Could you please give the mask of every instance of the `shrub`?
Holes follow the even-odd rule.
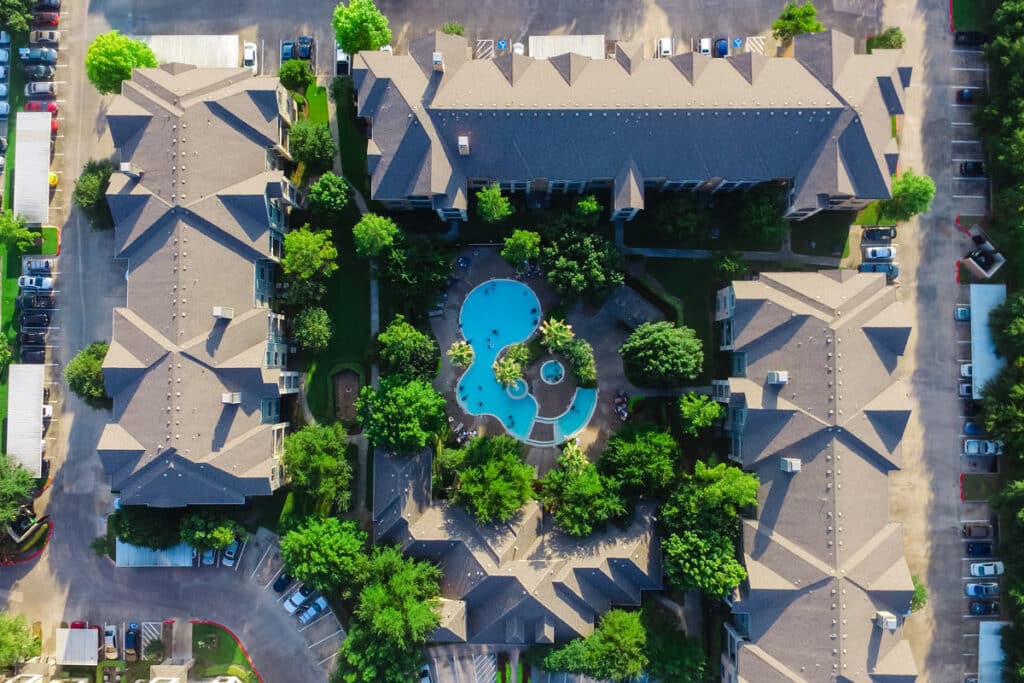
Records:
[[[464,32],[465,30],[463,24],[456,22],[446,22],[442,27],[441,31],[445,34],[457,36],[464,36]]]
[[[76,182],[72,198],[74,203],[83,213],[94,228],[103,229],[113,228],[113,219],[105,196],[114,168],[113,163],[109,160],[90,160],[84,165],[80,175]]]
[[[322,123],[314,124],[307,121],[299,121],[290,126],[289,137],[289,152],[296,161],[305,163],[313,171],[318,172],[330,169],[333,165],[337,150],[328,124]]]
[[[477,204],[477,212],[481,219],[489,223],[496,222],[511,215],[513,211],[509,199],[503,196],[500,187],[496,182],[476,192]]]
[[[321,351],[327,347],[333,334],[333,324],[326,310],[320,307],[312,307],[301,310],[293,321],[293,336],[301,348],[315,352]]]
[[[305,93],[308,87],[314,82],[315,78],[306,60],[296,59],[291,59],[283,63],[279,70],[278,76],[282,85],[289,90],[300,94]]]
[[[105,388],[102,367],[109,345],[105,342],[96,341],[92,343],[73,357],[65,367],[64,374],[70,390],[88,404],[94,407],[101,407],[107,405],[110,399],[107,395]]]
[[[620,349],[626,374],[637,386],[664,387],[674,387],[697,377],[702,370],[703,360],[702,344],[692,329],[667,322],[643,323],[632,333]]]

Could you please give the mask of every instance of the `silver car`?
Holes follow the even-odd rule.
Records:
[[[307,624],[327,608],[327,603],[325,597],[320,597],[306,610],[299,616],[299,620],[300,624]]]
[[[46,81],[36,81],[25,84],[25,97],[44,97],[51,98],[56,97],[56,87],[54,83]]]

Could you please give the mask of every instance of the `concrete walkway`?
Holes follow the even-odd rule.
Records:
[[[775,251],[745,251],[739,252],[746,261],[776,261],[797,263],[832,268],[839,267],[841,259],[837,257],[826,257],[793,253],[790,234],[787,229],[782,249]],[[715,257],[716,251],[702,249],[683,249],[640,247],[630,247],[624,244],[624,229],[625,225],[623,221],[616,221],[615,232],[615,239],[616,245],[623,254],[657,258],[709,259]]]

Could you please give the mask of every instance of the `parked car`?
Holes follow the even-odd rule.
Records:
[[[51,66],[39,64],[24,66],[23,73],[26,79],[31,80],[47,80],[52,78],[55,73],[55,68]]]
[[[222,561],[222,565],[226,567],[233,567],[235,564],[240,544],[236,538],[224,551]]]
[[[959,322],[966,322],[970,320],[970,307],[966,305],[956,305],[954,312],[954,319]]]
[[[55,268],[55,260],[46,258],[39,258],[35,259],[30,259],[23,262],[23,273],[30,275],[45,275],[49,276]]]
[[[47,81],[36,81],[25,84],[25,97],[48,98],[56,98],[56,87],[54,83]]]
[[[111,625],[107,624],[104,629],[104,655],[106,660],[115,660],[119,658],[117,642],[117,629],[116,625]]]
[[[312,36],[304,35],[306,36],[299,36],[298,40],[297,49],[298,59],[309,60],[312,58],[312,53],[314,44],[314,40]]]
[[[729,50],[729,43],[727,38],[720,38],[715,41],[715,46],[714,57],[721,58],[728,56]]]
[[[20,332],[18,339],[19,339],[19,344],[24,345],[45,345],[46,341],[46,332]]]
[[[251,72],[254,76],[258,75],[257,52],[257,47],[255,43],[249,42],[245,42],[243,46],[243,53],[242,66],[250,68]]]
[[[955,44],[959,46],[972,46],[974,47],[984,45],[989,41],[989,37],[987,34],[980,32],[973,31],[971,32],[956,32],[954,38]]]
[[[989,525],[981,524],[966,524],[961,527],[961,536],[965,538],[988,538],[991,534],[991,528]]]
[[[58,47],[60,43],[61,36],[59,31],[51,30],[36,30],[30,32],[29,39],[29,44],[35,44],[48,45]]]
[[[998,576],[1003,574],[1005,568],[1003,562],[983,562],[979,563],[972,563],[970,566],[970,575],[974,577],[981,577]]]
[[[284,607],[289,614],[295,614],[298,609],[306,604],[310,601],[315,600],[317,595],[313,588],[306,586],[302,586],[297,590],[284,602]]]
[[[349,74],[350,68],[350,56],[336,45],[336,61],[335,76],[345,76]]]
[[[0,99],[8,99],[8,87],[6,83],[0,83]]]
[[[9,63],[10,59],[10,51],[7,49],[0,49],[0,63],[5,65]]]
[[[35,12],[32,17],[32,21],[31,22],[33,27],[55,27],[59,25],[59,13],[55,12]]]
[[[380,52],[385,52],[392,56],[393,52],[393,47],[389,44],[387,45],[381,46],[379,49]]]
[[[202,566],[211,566],[215,565],[217,555],[216,551],[212,549],[209,549],[203,552],[201,562]]]
[[[963,433],[970,436],[979,436],[984,434],[984,430],[982,426],[972,421],[969,421],[964,424]]]
[[[8,67],[4,66],[0,66],[0,80],[5,82],[9,79],[9,74]]]
[[[973,385],[970,383],[959,383],[958,390],[958,395],[963,398],[971,398],[973,395]]]
[[[138,650],[141,645],[141,632],[138,623],[130,623],[127,628],[124,641],[124,659],[129,662],[133,662],[138,660]]]
[[[57,116],[59,109],[58,105],[52,101],[47,101],[32,100],[24,102],[24,111],[33,112],[49,112],[53,117]]]
[[[972,600],[969,604],[969,613],[976,616],[997,615],[1000,613],[1000,602],[993,600]]]
[[[526,49],[524,44],[520,42],[514,42],[512,46],[512,50],[514,54],[525,55],[525,49]]]
[[[20,361],[23,363],[44,363],[46,359],[45,347],[36,347],[22,346],[20,349]]]
[[[299,624],[306,624],[312,621],[313,619],[327,608],[327,603],[325,597],[320,597],[307,608],[299,617]]]
[[[69,624],[69,628],[74,630],[81,629],[85,629],[88,627],[88,623],[85,621],[74,621]]]
[[[959,104],[972,105],[976,103],[976,91],[969,88],[964,88],[956,90],[955,101]]]
[[[865,260],[881,260],[892,261],[896,256],[896,248],[891,246],[886,246],[882,247],[866,247],[864,250],[864,256]]]
[[[37,310],[45,310],[55,308],[55,303],[51,293],[39,292],[27,292],[17,296],[15,300],[15,306],[16,310],[28,311]]]
[[[50,65],[56,65],[58,54],[55,49],[37,46],[29,48],[20,48],[18,52],[19,56],[23,63],[40,63]]]
[[[897,231],[895,226],[875,226],[864,230],[862,234],[862,241],[875,242],[887,242],[897,238]]]
[[[977,543],[973,542],[966,545],[966,556],[972,558],[986,558],[992,556],[992,544],[987,542],[983,543]]]
[[[419,675],[419,683],[432,683],[432,679],[430,673],[429,667],[427,665],[423,665],[420,670]]]
[[[968,583],[965,587],[965,594],[969,597],[987,597],[994,596],[999,594],[999,584],[991,582],[983,583]]]
[[[859,272],[881,272],[886,274],[888,280],[895,280],[899,275],[899,269],[897,264],[885,262],[876,262],[872,263],[862,263],[859,267]]]
[[[61,4],[61,0],[37,0],[33,8],[33,11],[51,11],[55,12],[60,10]]]
[[[971,177],[981,177],[985,175],[984,163],[980,161],[967,161],[961,163],[959,167],[960,176]]]
[[[1002,454],[1003,450],[1003,442],[996,440],[968,439],[964,441],[963,448],[964,455],[969,456],[992,456]]]
[[[706,37],[700,39],[698,43],[698,51],[700,55],[709,56],[711,55],[712,47],[712,41],[710,37]]]
[[[295,41],[287,40],[281,42],[281,48],[280,59],[282,64],[287,61],[295,59]]]
[[[273,585],[273,590],[278,593],[282,592],[294,581],[293,577],[286,573],[282,572],[275,581]]]
[[[48,314],[39,312],[23,312],[20,317],[20,324],[22,328],[27,327],[47,327],[50,322],[50,318]]]
[[[965,363],[960,365],[960,376],[966,378],[971,378],[973,374],[973,367],[972,363]]]
[[[656,40],[656,57],[667,57],[672,56],[673,52],[672,47],[672,39],[669,37],[663,37]]]
[[[9,116],[10,112],[10,106],[8,102],[4,101],[0,103],[0,118],[5,118]]]
[[[0,31],[0,47],[9,47],[11,43],[11,38],[10,34],[6,31]]]
[[[52,290],[54,285],[54,281],[53,277],[33,276],[27,275],[19,277],[17,282],[19,287],[23,290]]]

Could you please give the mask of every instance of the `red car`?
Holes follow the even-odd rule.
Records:
[[[53,117],[51,120],[51,135],[56,135],[59,129],[57,117]]]
[[[58,107],[56,103],[52,101],[43,101],[33,100],[31,101],[26,101],[24,105],[24,111],[29,112],[48,112],[55,116],[58,114]]]
[[[57,27],[59,24],[59,13],[53,12],[36,12],[32,18],[32,27]]]
[[[83,629],[87,628],[87,622],[83,621],[75,621],[70,623],[70,629]]]

